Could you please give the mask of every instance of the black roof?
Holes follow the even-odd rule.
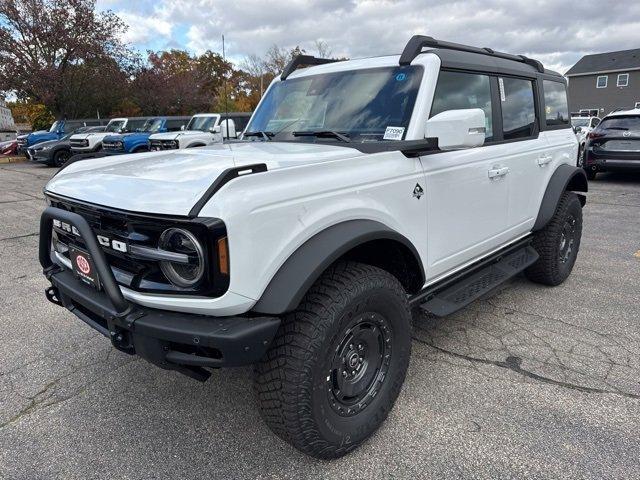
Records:
[[[583,57],[572,67],[566,73],[566,75],[576,75],[590,73],[631,69],[640,68],[640,49],[627,50],[588,55]]]

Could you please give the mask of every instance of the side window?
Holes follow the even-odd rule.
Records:
[[[129,132],[134,132],[138,129],[142,128],[146,122],[146,120],[144,119],[131,119],[127,122],[126,129]]]
[[[188,121],[188,119],[186,120],[182,120],[170,119],[166,121],[166,125],[167,131],[171,132],[172,131],[179,131],[184,124],[185,126]]]
[[[64,125],[64,133],[69,133],[75,130],[80,127],[84,126],[84,122],[72,122],[66,121]]]
[[[479,108],[483,110],[485,114],[486,135],[484,140],[489,141],[493,139],[492,109],[490,83],[489,76],[480,74],[441,71],[439,75],[438,81],[434,95],[431,111],[431,117],[448,110],[459,109]]]
[[[544,80],[543,84],[545,105],[545,120],[547,126],[569,125],[569,118],[568,105],[565,85],[559,82]]]
[[[532,81],[528,80],[512,78],[500,78],[499,83],[501,94],[503,133],[504,140],[510,140],[530,137],[534,134],[535,128],[535,107]]]

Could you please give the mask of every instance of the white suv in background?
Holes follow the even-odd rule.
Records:
[[[572,115],[571,119],[571,123],[575,131],[579,143],[578,164],[579,166],[583,166],[584,162],[584,157],[586,149],[586,144],[588,139],[588,135],[594,128],[598,126],[601,121],[599,117],[587,115],[588,114],[581,114],[579,115]]]
[[[83,154],[99,152],[102,148],[102,140],[106,137],[115,133],[120,133],[133,132],[137,129],[142,128],[149,117],[130,117],[128,118],[117,118],[111,119],[104,130],[100,132],[91,132],[75,134],[71,136],[69,140],[72,154]]]
[[[210,376],[209,369],[255,364],[255,385],[262,416],[273,431],[305,453],[322,458],[341,457],[365,441],[384,421],[400,392],[410,360],[412,307],[443,317],[457,311],[522,271],[532,281],[551,286],[562,284],[572,271],[581,242],[583,194],[588,189],[585,172],[574,165],[579,145],[570,124],[565,79],[531,58],[414,36],[401,54],[343,61],[297,56],[266,91],[241,140],[188,151],[178,150],[137,154],[133,163],[128,155],[75,162],[63,168],[44,188],[50,206],[43,212],[40,230],[40,260],[51,286],[45,291],[49,301],[65,307],[108,338],[117,349],[204,381]]]
[[[237,139],[249,120],[251,113],[235,112],[229,114],[213,113],[195,114],[184,129],[179,132],[156,133],[149,137],[149,150],[153,151],[179,149],[199,147],[220,143],[227,139]]]

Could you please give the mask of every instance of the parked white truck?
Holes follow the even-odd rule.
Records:
[[[156,151],[200,147],[219,143],[227,139],[236,139],[246,126],[251,114],[243,112],[232,112],[227,114],[217,113],[204,113],[194,115],[184,129],[179,132],[156,133],[149,137],[149,151]]]
[[[106,137],[118,133],[134,132],[145,124],[149,117],[126,117],[124,118],[115,118],[111,119],[104,130],[99,132],[90,132],[75,134],[71,136],[69,140],[72,154],[85,154],[98,152],[102,150],[102,140]]]
[[[51,302],[63,306],[110,339],[115,348],[204,381],[212,368],[255,364],[255,386],[262,416],[271,429],[303,452],[321,458],[341,457],[365,441],[385,420],[402,388],[411,353],[411,311],[416,307],[438,316],[450,315],[522,271],[532,281],[551,286],[561,284],[571,273],[580,247],[583,207],[587,188],[585,172],[574,165],[579,146],[569,121],[565,78],[529,58],[417,36],[410,40],[402,54],[344,61],[298,56],[270,86],[240,140],[198,149],[143,153],[75,162],[62,169],[44,188],[50,206],[43,212],[40,229],[40,262],[51,285],[45,292]]]

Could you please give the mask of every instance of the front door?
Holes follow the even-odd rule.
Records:
[[[444,273],[475,259],[508,241],[508,192],[509,172],[505,156],[500,153],[501,145],[492,145],[494,112],[492,107],[491,80],[487,74],[441,71],[434,95],[430,116],[452,109],[481,108],[485,113],[486,123],[486,146],[462,150],[436,153],[421,158],[426,180],[425,194],[427,202],[427,270],[428,280],[432,280]]]

